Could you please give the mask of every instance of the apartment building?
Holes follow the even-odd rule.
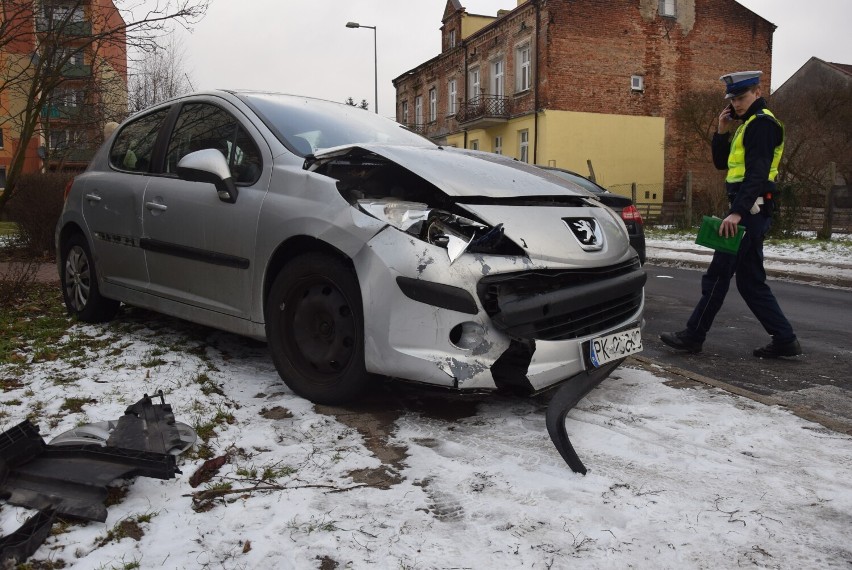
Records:
[[[730,70],[763,69],[765,86],[770,84],[773,25],[734,0],[518,0],[517,5],[492,16],[469,14],[458,0],[447,0],[441,22],[442,53],[395,78],[398,120],[441,144],[509,155],[528,163],[566,168],[588,176],[593,171],[600,185],[628,194],[631,183],[640,187],[639,201],[660,201],[680,195],[689,172],[717,181],[709,157],[697,161],[675,143],[688,127],[677,122],[675,112],[695,94],[715,90],[720,93],[718,108],[711,110],[715,117],[724,105],[719,77]]]
[[[4,186],[6,172],[20,143],[22,112],[32,100],[34,76],[50,76],[47,103],[39,111],[39,124],[25,151],[24,172],[58,169],[78,170],[84,168],[103,138],[103,127],[106,122],[123,119],[127,111],[127,52],[125,35],[113,32],[123,26],[122,17],[111,0],[11,0],[4,4],[3,30],[7,40],[0,42],[0,63],[3,71],[0,77],[0,189]]]

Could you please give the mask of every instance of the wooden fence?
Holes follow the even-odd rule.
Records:
[[[683,222],[687,205],[683,202],[647,203],[637,202],[636,207],[647,224],[656,225],[676,225]],[[822,229],[824,220],[825,212],[824,208],[810,207],[799,207],[797,214],[797,220],[796,229],[802,231],[818,231]],[[832,218],[832,233],[852,233],[852,208],[834,208]]]

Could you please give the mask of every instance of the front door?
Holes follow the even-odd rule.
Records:
[[[143,208],[143,241],[150,282],[149,291],[156,295],[233,316],[249,319],[253,286],[252,280],[258,216],[269,182],[271,160],[264,160],[257,142],[262,140],[250,125],[240,123],[232,112],[211,103],[193,102],[182,107],[168,144],[163,175],[153,178],[145,189]],[[235,204],[221,201],[213,184],[180,180],[173,174],[180,159],[188,153],[209,148],[219,149],[227,160],[239,192]]]

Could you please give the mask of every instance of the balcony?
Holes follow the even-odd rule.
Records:
[[[76,118],[80,113],[80,107],[76,106],[60,105],[52,105],[43,107],[41,114],[41,119],[60,120],[70,120]]]
[[[59,164],[74,165],[84,164],[90,162],[95,153],[95,149],[79,148],[57,148],[50,151],[49,164],[54,167]]]
[[[426,130],[426,124],[405,124],[404,126],[411,131],[425,136]]]
[[[69,79],[82,79],[91,77],[92,73],[92,69],[91,65],[69,63],[63,66],[61,72],[62,76]]]
[[[46,17],[36,18],[36,29],[38,33],[54,33],[74,37],[80,37],[91,36],[92,32],[92,23],[89,21],[68,21],[63,24],[62,20],[56,20]]]
[[[486,128],[507,122],[511,112],[511,99],[505,96],[487,95],[480,95],[461,104],[455,116],[458,123],[468,128]]]

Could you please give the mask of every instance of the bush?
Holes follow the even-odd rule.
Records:
[[[21,175],[16,186],[15,192],[6,207],[10,221],[17,222],[22,246],[34,255],[55,255],[54,231],[63,207],[63,195],[65,186],[74,177],[69,173],[42,173]]]
[[[773,197],[775,208],[773,215],[772,226],[769,233],[770,236],[779,238],[788,237],[795,237],[799,228],[799,215],[800,205],[803,188],[801,184],[797,183],[778,183],[776,189],[776,191]]]

